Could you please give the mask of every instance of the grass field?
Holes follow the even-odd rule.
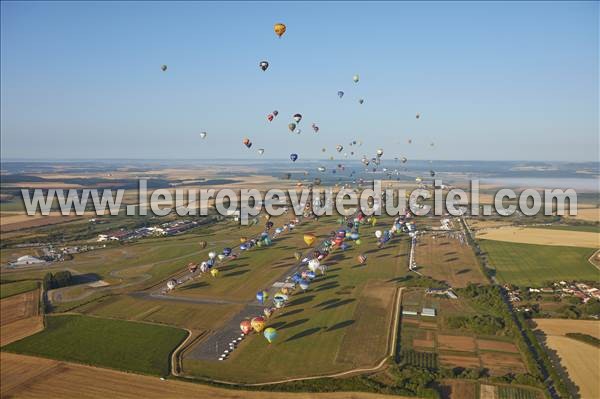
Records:
[[[19,353],[77,362],[128,371],[157,375],[165,375],[169,373],[169,355],[187,335],[186,331],[171,327],[74,315],[46,317],[46,330],[8,345],[3,350]]]
[[[119,295],[100,299],[75,309],[76,312],[94,316],[116,318],[137,321],[143,321],[171,325],[196,330],[211,330],[215,329],[243,307],[242,305],[228,304],[191,304],[134,298],[127,295]]]
[[[443,281],[453,287],[466,287],[469,283],[484,284],[489,283],[482,271],[472,249],[467,243],[461,244],[459,239],[449,238],[447,234],[438,234],[435,235],[431,234],[421,235],[418,240],[415,257],[419,272],[425,275],[433,278],[439,281]]]
[[[39,289],[35,289],[0,300],[0,347],[40,331],[43,327],[43,320],[39,310],[39,302],[40,294]]]
[[[15,295],[30,291],[38,288],[39,284],[37,281],[26,280],[24,281],[13,282],[0,284],[0,299],[2,299]]]
[[[394,291],[397,284],[407,272],[408,238],[404,237],[395,239],[382,249],[377,250],[373,233],[376,228],[364,227],[361,232],[363,242],[359,249],[355,248],[346,251],[336,250],[323,263],[330,265],[326,276],[317,278],[306,292],[293,295],[287,307],[270,320],[268,325],[277,328],[279,335],[276,341],[270,345],[261,335],[253,334],[243,341],[227,361],[200,361],[186,357],[183,362],[184,372],[196,376],[211,377],[240,382],[257,382],[343,371],[356,367],[366,367],[371,366],[385,356]],[[355,257],[361,252],[367,254],[367,265],[359,265]]]
[[[489,259],[489,263],[496,271],[496,276],[500,282],[529,286],[539,286],[549,281],[570,280],[582,280],[597,281],[600,277],[600,272],[593,265],[589,263],[588,258],[594,253],[594,249],[513,243],[489,240],[480,240],[481,249],[486,252]]]

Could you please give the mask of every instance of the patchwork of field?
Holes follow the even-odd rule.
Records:
[[[43,329],[43,320],[39,310],[39,303],[40,293],[39,288],[31,291],[0,300],[0,347],[30,335]]]
[[[49,397],[49,392],[55,397],[88,399],[109,398],[137,399],[142,398],[152,399],[176,398],[253,399],[306,399],[310,398],[327,399],[384,399],[390,396],[369,393],[351,392],[321,393],[323,394],[233,390],[229,390],[196,383],[190,383],[174,380],[161,380],[155,377],[145,376],[47,359],[2,352],[0,356],[0,394],[2,398],[15,398],[44,399]],[[407,398],[394,396],[401,399]]]
[[[564,334],[571,333],[582,333],[600,339],[600,321],[587,321],[563,319],[535,319],[537,332],[543,334],[543,339],[547,347],[556,352],[562,365],[566,370],[570,379],[579,387],[579,395],[583,398],[600,398],[600,385],[597,380],[600,373],[600,348],[568,337]]]
[[[583,209],[578,207],[577,214],[576,216],[565,215],[567,217],[589,221],[596,222],[600,222],[600,208],[595,207],[597,208],[588,208]]]
[[[46,328],[40,332],[3,347],[6,351],[95,365],[122,370],[154,375],[169,375],[170,353],[188,336],[186,331],[172,327],[125,321],[73,315],[63,315],[61,316],[47,316],[46,321]]]
[[[508,373],[524,373],[528,371],[517,347],[507,336],[479,336],[467,331],[454,330],[446,326],[445,318],[458,315],[464,316],[477,314],[478,311],[463,299],[452,300],[424,295],[423,289],[405,289],[402,302],[404,310],[411,310],[420,311],[422,307],[428,307],[436,309],[437,317],[403,315],[401,327],[401,346],[404,356],[410,356],[409,363],[424,361],[434,355],[439,366],[449,367],[482,368],[488,369],[491,375],[502,375]]]
[[[372,367],[385,356],[389,336],[394,297],[398,283],[406,279],[409,242],[407,237],[393,238],[383,249],[377,249],[374,231],[380,227],[361,227],[362,245],[343,251],[337,248],[322,263],[329,265],[326,275],[318,277],[305,292],[298,292],[293,295],[285,308],[268,320],[267,326],[277,328],[278,334],[276,341],[270,344],[260,334],[250,334],[225,361],[198,360],[189,356],[183,358],[183,369],[186,374],[239,382],[252,382],[275,381],[293,377],[311,376],[345,371],[358,367]],[[361,266],[355,258],[361,252],[367,256],[367,263]],[[366,333],[369,340],[363,339]]]
[[[476,236],[478,239],[510,242],[528,244],[533,244],[553,246],[571,246],[585,248],[600,248],[600,233],[580,231],[573,231],[549,229],[537,228],[509,227],[501,227],[503,228],[491,229],[478,232]]]
[[[425,275],[433,278],[439,281],[443,281],[453,287],[466,287],[469,283],[484,284],[488,284],[488,280],[483,273],[472,249],[465,240],[463,244],[458,238],[452,238],[447,234],[438,234],[427,234],[419,236],[415,257],[419,272]]]
[[[560,246],[525,244],[488,240],[480,240],[480,246],[489,259],[489,265],[496,270],[496,277],[500,282],[528,286],[540,286],[549,281],[558,281],[562,280],[571,281],[575,280],[584,281],[597,281],[600,277],[600,271],[593,265],[588,260],[595,250],[590,248],[581,248],[569,246]]]
[[[0,284],[0,299],[4,299],[13,295],[19,294],[30,291],[36,289],[39,285],[37,281],[27,280],[23,280],[25,281],[20,281],[4,283]]]
[[[479,399],[478,390],[478,385],[476,382],[456,380],[444,380],[441,385],[442,397],[444,399]]]

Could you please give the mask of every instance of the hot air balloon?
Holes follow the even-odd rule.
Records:
[[[316,134],[317,132],[318,134],[319,128],[314,122],[312,125],[312,128]]]
[[[207,244],[207,242],[203,240],[199,242],[199,244],[202,249],[206,248]]]
[[[377,157],[379,157],[380,158],[383,154],[384,153],[383,149],[379,148],[381,149],[379,149],[376,151]]]
[[[257,153],[260,155],[263,155],[265,150],[261,148],[262,149],[258,149]]]
[[[252,145],[251,141],[247,138],[244,138],[243,140],[243,144],[248,148],[250,148]]]
[[[300,123],[300,122],[302,119],[302,115],[298,113],[293,115],[293,119],[297,122],[295,123]]]
[[[296,260],[300,260],[302,256],[302,253],[298,251],[296,251],[295,253],[294,251],[294,256]]]
[[[416,183],[421,183],[422,181],[421,177],[416,177],[415,180]]]
[[[308,267],[311,271],[315,272],[319,269],[320,263],[318,259],[314,258],[315,259],[311,259],[308,263]]]
[[[259,66],[262,71],[266,71],[268,69],[269,65],[270,64],[266,61],[261,61],[259,64]]]
[[[407,158],[406,157],[402,157],[401,160],[402,163],[406,163],[407,162]]]
[[[381,230],[377,230],[375,233],[376,238],[379,238],[377,239],[381,238],[382,234],[382,231]]]
[[[161,69],[163,72],[167,70],[167,65],[163,65],[162,64]]]
[[[212,268],[210,272],[212,277],[217,277],[219,273],[219,270],[216,268]]]
[[[265,302],[268,297],[268,292],[267,292],[263,290],[258,292],[257,291],[256,297],[258,301],[262,304]]]
[[[293,132],[299,135],[300,133],[301,135],[302,130],[301,129],[297,129]]]
[[[285,33],[286,29],[286,25],[282,23],[276,23],[274,26],[274,31],[277,36],[280,37]]]
[[[271,113],[276,117],[278,115],[278,111],[276,110],[275,110]]]
[[[222,254],[218,254],[217,257],[219,261],[224,261],[222,260],[226,259],[226,255]]]
[[[431,177],[435,177],[436,173],[435,171],[431,170],[430,171],[430,175]]]
[[[224,248],[222,252],[224,254],[222,255],[229,256],[231,254],[232,250],[231,248],[227,247],[225,248]]]
[[[270,327],[266,329],[265,330],[263,334],[266,339],[269,343],[269,344],[273,342],[277,337],[277,333],[276,329]]]
[[[416,113],[416,117],[415,115],[416,119],[420,119],[420,113]]]
[[[412,139],[408,139],[408,144],[412,144]]]
[[[263,317],[259,316],[252,318],[251,321],[251,325],[255,332],[260,333],[264,328],[265,324],[265,320]]]
[[[361,254],[357,256],[357,258],[360,264],[364,264],[366,262],[367,258],[365,255]]]
[[[167,282],[167,288],[170,290],[174,289],[176,287],[177,283],[177,281],[173,279],[172,279]]]
[[[300,288],[304,291],[306,291],[309,287],[309,282],[306,280],[302,279],[299,283]]]
[[[290,132],[294,132],[295,128],[296,128],[296,124],[294,123],[289,123],[288,126],[288,130],[289,128]]]
[[[208,253],[208,255],[210,259],[214,259],[216,257],[216,253],[212,251]]]
[[[338,91],[337,94],[340,99],[344,96],[344,92],[342,91]]]
[[[323,166],[320,166],[316,169],[320,172],[325,172],[326,170],[327,169]]]
[[[240,328],[243,333],[243,334],[247,335],[248,334],[252,331],[252,326],[250,320],[246,319],[241,322],[240,323]]]
[[[341,152],[343,150],[343,146],[339,144],[335,146],[337,147],[336,148],[337,152]]]
[[[200,270],[202,273],[206,273],[209,269],[209,267],[207,263],[208,262],[202,262],[200,265]]]
[[[195,273],[198,268],[198,264],[192,262],[188,264],[188,269],[191,273]]]
[[[207,134],[207,132],[201,132],[200,135],[201,138],[204,139],[206,138]]]
[[[358,83],[359,79],[359,75],[357,74],[356,73],[353,77],[353,79],[354,83]]]
[[[294,153],[293,153],[291,154],[290,155],[290,159],[294,162],[298,159],[298,155]]]
[[[307,246],[312,246],[316,239],[316,236],[313,234],[304,234],[304,235],[303,239]]]
[[[247,237],[246,237],[240,237],[240,243],[244,243],[249,240],[248,239]]]
[[[274,116],[273,114],[269,114],[268,116],[267,114],[267,118],[270,123],[273,119],[274,117]]]
[[[361,104],[361,106],[364,102],[364,98],[363,100],[362,98],[358,100],[359,104]]]
[[[263,314],[264,314],[266,318],[268,318],[273,314],[274,310],[274,309],[270,307],[267,307],[263,309]]]

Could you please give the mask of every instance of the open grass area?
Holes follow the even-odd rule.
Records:
[[[153,375],[165,375],[169,373],[169,355],[187,334],[183,329],[149,324],[74,315],[47,316],[45,330],[4,347],[7,351],[81,363]]]
[[[76,311],[84,314],[102,317],[118,318],[135,321],[143,321],[171,325],[196,330],[212,330],[216,328],[242,308],[242,305],[228,304],[190,304],[147,299],[140,299],[125,295],[106,297],[77,308]]]
[[[500,282],[529,286],[540,286],[549,281],[570,280],[582,280],[597,281],[600,277],[600,272],[587,260],[594,253],[594,249],[571,247],[525,244],[487,240],[481,240],[480,244],[483,251],[487,254],[490,266],[496,269],[496,276]]]
[[[374,366],[386,354],[393,297],[398,283],[407,272],[407,255],[409,248],[409,241],[406,235],[391,240],[383,249],[377,249],[373,232],[387,222],[382,222],[381,226],[361,228],[361,246],[342,251],[338,249],[333,252],[322,262],[330,267],[325,275],[316,279],[305,293],[298,292],[292,296],[287,306],[268,321],[267,325],[276,328],[279,335],[271,345],[261,335],[253,334],[242,342],[228,360],[221,362],[195,360],[189,357],[184,358],[184,372],[191,375],[243,382],[257,382],[343,371],[358,367]],[[366,265],[359,265],[356,258],[359,253],[367,254]],[[330,224],[329,231],[336,226]]]
[[[0,284],[0,299],[6,298],[15,295],[33,290],[38,288],[40,282],[29,280],[23,280],[25,281],[20,281]]]

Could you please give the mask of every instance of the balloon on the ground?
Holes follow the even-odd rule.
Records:
[[[357,258],[360,264],[364,264],[366,262],[367,258],[365,255],[361,254],[357,256]]]
[[[254,317],[251,321],[251,325],[255,332],[259,333],[264,329],[265,323],[265,319],[261,316],[256,316],[258,317]]]
[[[219,270],[215,268],[211,269],[211,273],[210,271],[212,277],[217,277],[219,273]]]
[[[243,333],[247,335],[248,334],[252,331],[252,328],[250,320],[247,319],[240,322],[240,328]]]
[[[316,240],[316,236],[313,234],[304,234],[304,235],[303,239],[307,246],[311,246],[315,241]]]
[[[202,249],[206,248],[207,244],[207,242],[203,240],[199,242],[199,244]]]
[[[269,343],[269,344],[273,342],[277,337],[277,332],[275,328],[270,327],[266,329],[265,330],[263,334],[266,339]]]
[[[256,297],[257,299],[261,304],[265,302],[268,297],[268,293],[266,291],[262,290],[262,291],[257,292]]]

